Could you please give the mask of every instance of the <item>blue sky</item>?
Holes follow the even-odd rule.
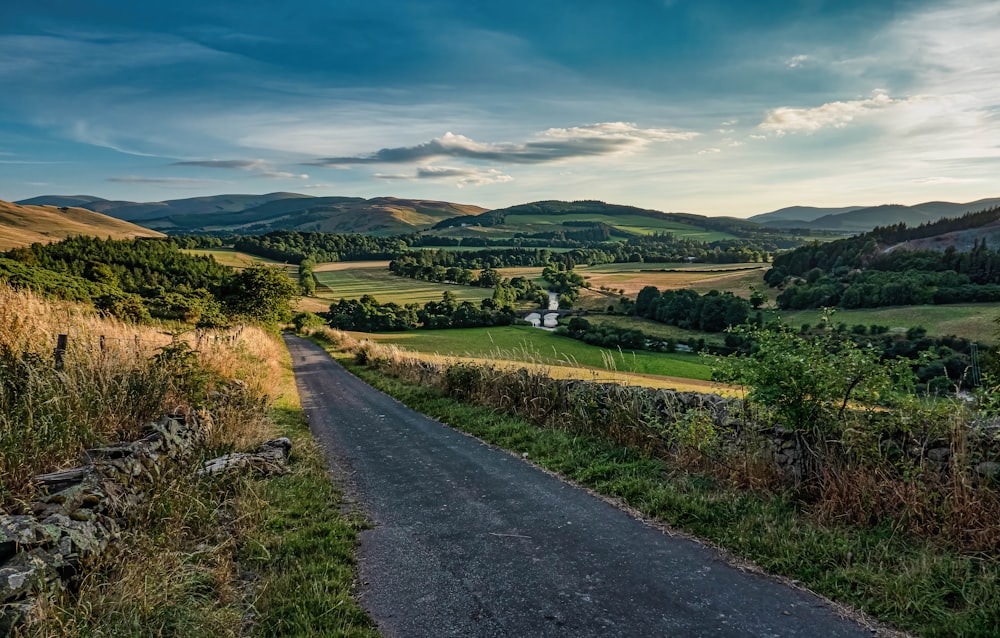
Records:
[[[464,0],[189,1],[36,0],[0,3],[0,199],[15,200],[42,194],[91,194],[111,199],[160,200],[212,194],[290,191],[319,195],[422,197],[498,207],[542,199],[596,199],[672,211],[746,216],[796,204],[822,206],[972,200],[1000,195],[1000,6],[996,0],[764,0],[510,0],[501,3]]]

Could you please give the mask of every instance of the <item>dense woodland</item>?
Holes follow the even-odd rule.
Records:
[[[951,247],[943,251],[921,250],[886,250],[900,243],[980,227],[984,224],[1000,220],[1000,207],[954,219],[947,219],[910,229],[902,224],[876,229],[869,233],[828,243],[814,243],[777,256],[764,278],[769,286],[784,288],[776,300],[780,308],[795,309],[825,307],[856,308],[919,304],[938,304],[1000,301],[1000,251],[988,248],[985,240],[976,240],[971,251],[960,252]]]
[[[492,299],[484,299],[479,306],[467,301],[459,302],[451,292],[445,292],[440,301],[428,302],[422,306],[414,304],[379,303],[373,296],[365,295],[358,299],[342,299],[331,305],[326,318],[329,325],[337,329],[370,332],[385,332],[402,331],[421,328],[426,329],[465,328],[511,325],[516,319],[510,299],[504,299],[503,288],[497,288]]]
[[[736,239],[707,242],[678,238],[669,232],[644,236],[630,234],[626,240],[608,241],[610,231],[606,224],[583,222],[571,223],[562,230],[506,239],[456,238],[416,234],[381,237],[367,235],[288,231],[276,231],[265,235],[234,238],[234,249],[282,262],[297,263],[307,259],[318,262],[396,259],[406,256],[421,260],[421,264],[471,268],[523,266],[543,266],[551,262],[562,260],[570,264],[590,264],[640,262],[670,262],[691,261],[709,263],[769,262],[774,251],[793,246],[799,243],[769,238]],[[477,251],[461,251],[433,250],[433,247],[450,247],[483,248]],[[422,253],[431,253],[430,261],[416,256]],[[549,248],[571,249],[557,252]]]
[[[208,326],[224,325],[240,318],[277,321],[288,315],[288,303],[299,291],[282,270],[258,266],[237,272],[207,256],[195,256],[182,252],[175,241],[168,239],[107,240],[86,237],[76,237],[50,244],[35,244],[10,250],[0,258],[0,276],[16,287],[30,288],[39,293],[68,300],[89,302],[108,314],[137,323],[147,322],[154,318],[180,321]]]

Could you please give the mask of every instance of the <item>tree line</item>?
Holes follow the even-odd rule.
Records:
[[[368,332],[384,332],[403,331],[421,328],[426,329],[464,328],[512,325],[516,319],[512,306],[497,288],[492,299],[484,299],[478,306],[470,301],[459,302],[452,291],[445,291],[441,300],[428,302],[421,306],[415,303],[402,305],[392,302],[380,303],[370,295],[365,295],[358,299],[342,299],[331,305],[325,318],[330,326],[338,329]]]
[[[971,250],[959,251],[953,245],[942,251],[926,250],[885,249],[886,245],[934,236],[940,233],[978,228],[981,224],[1000,219],[1000,207],[909,229],[903,224],[878,228],[869,233],[825,244],[814,243],[775,257],[772,268],[764,275],[768,286],[784,288],[775,301],[781,308],[796,309],[835,306],[846,308],[878,307],[892,305],[935,304],[1000,301],[1000,251],[988,248],[985,239],[975,239]]]
[[[158,318],[208,326],[220,326],[236,320],[275,322],[290,317],[289,304],[299,291],[282,269],[256,265],[238,272],[208,257],[185,254],[171,239],[139,239],[117,240],[86,237],[72,237],[57,243],[41,244],[15,248],[3,254],[0,260],[0,276],[16,287],[26,287],[46,296],[92,303],[102,312],[128,321],[142,323]]]

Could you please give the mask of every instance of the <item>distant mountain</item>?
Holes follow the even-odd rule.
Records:
[[[231,233],[236,234],[260,234],[275,230],[293,230],[349,233],[394,234],[413,232],[433,225],[443,219],[458,216],[475,215],[487,210],[476,206],[428,200],[416,200],[388,197],[368,199],[349,197],[315,197],[294,193],[271,193],[263,195],[245,195],[233,194],[153,202],[111,201],[89,196],[43,196],[24,201],[37,204],[72,202],[76,205],[171,234]]]
[[[776,222],[787,222],[798,223],[809,222],[828,215],[836,215],[866,208],[862,206],[852,206],[836,208],[822,208],[806,206],[791,206],[774,211],[749,217],[748,221],[770,225]]]
[[[278,192],[261,195],[249,195],[229,194],[152,202],[115,201],[92,196],[42,196],[16,202],[22,204],[65,206],[77,206],[105,214],[128,221],[140,222],[177,215],[192,215],[240,212],[276,200],[293,200],[310,196],[293,193]]]
[[[893,204],[860,208],[856,207],[840,212],[832,212],[810,219],[800,217],[796,219],[792,217],[796,210],[821,211],[825,209],[810,209],[806,207],[793,207],[749,218],[774,228],[799,228],[815,230],[828,230],[855,233],[869,231],[878,226],[886,226],[904,223],[911,227],[949,217],[959,217],[967,213],[983,210],[1000,204],[1000,198],[989,198],[966,203],[936,202],[928,202],[911,206]],[[783,211],[793,211],[787,214]]]
[[[66,207],[23,205],[0,201],[0,251],[37,242],[48,243],[60,240],[70,236],[81,235],[105,238],[109,236],[116,239],[140,237],[159,237],[163,234],[109,216],[81,208]]]

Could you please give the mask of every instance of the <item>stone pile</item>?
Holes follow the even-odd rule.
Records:
[[[193,457],[204,440],[203,429],[196,419],[166,415],[147,426],[148,434],[138,441],[87,450],[82,457],[83,466],[34,477],[44,495],[31,504],[31,514],[0,515],[0,635],[5,635],[28,615],[39,592],[73,585],[84,562],[103,553],[120,535],[120,530],[129,525],[129,510],[142,501],[166,471]],[[249,467],[268,474],[287,472],[284,462],[292,443],[285,438],[265,443],[253,454],[233,454],[204,462],[198,474],[216,473],[230,468]]]

